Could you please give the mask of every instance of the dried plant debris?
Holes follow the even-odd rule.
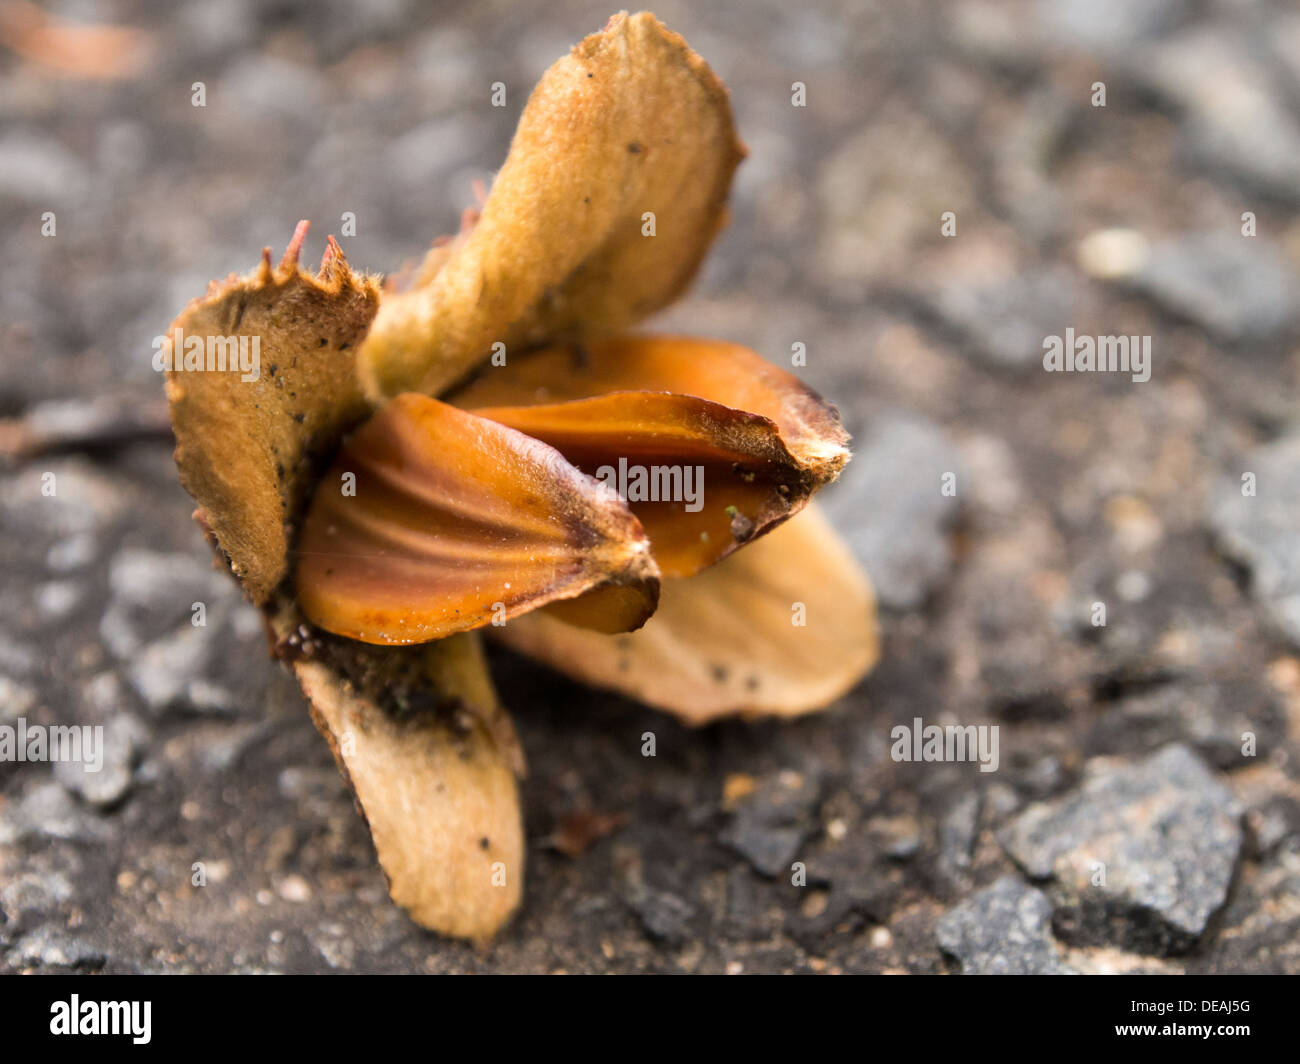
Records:
[[[473,369],[495,341],[513,350],[557,338],[613,335],[675,299],[690,281],[726,217],[726,201],[732,175],[745,152],[735,133],[727,90],[699,56],[648,13],[614,16],[603,32],[588,37],[546,72],[525,108],[510,151],[473,229],[426,286],[387,299],[362,352],[373,390],[391,396],[407,390],[438,393]],[[646,213],[653,213],[654,239],[645,239]]]
[[[515,650],[543,661],[584,683],[615,690],[671,712],[688,724],[701,725],[725,716],[794,716],[820,709],[847,692],[874,665],[879,653],[874,597],[870,585],[839,537],[814,507],[714,567],[689,580],[665,580],[658,609],[640,632],[602,638],[537,612],[491,633]]]
[[[191,303],[172,323],[163,357],[168,368],[167,392],[176,440],[175,458],[183,484],[204,512],[206,523],[253,603],[262,605],[287,574],[290,537],[322,462],[328,460],[342,435],[370,412],[356,373],[356,351],[379,307],[379,287],[373,279],[353,273],[332,239],[318,273],[310,274],[297,262],[307,223],[301,223],[279,266],[272,267],[269,248],[253,276],[212,283],[207,295]]]
[[[293,670],[368,823],[394,899],[422,925],[459,938],[488,939],[512,915],[522,894],[524,845],[516,780],[525,762],[509,716],[496,699],[475,630],[481,628],[587,682],[624,691],[697,724],[729,714],[798,714],[825,706],[849,689],[875,661],[877,645],[872,589],[828,524],[804,506],[848,461],[847,439],[833,406],[740,346],[695,338],[628,336],[624,330],[683,291],[724,219],[729,180],[742,155],[724,86],[679,37],[646,14],[617,16],[550,69],[527,105],[507,161],[480,209],[467,210],[459,236],[438,242],[417,270],[387,286],[351,270],[332,237],[318,273],[299,268],[304,221],[280,264],[216,283],[175,320],[164,353],[178,469],[205,534],[267,618],[275,654]]]
[[[602,598],[613,610],[604,629],[618,631],[640,626],[653,611],[658,593],[658,573],[639,523],[615,492],[578,472],[557,450],[520,432],[424,396],[409,393],[392,401],[346,443],[311,503],[296,550],[295,595],[308,617],[326,630],[368,643],[395,644],[421,643],[508,619],[515,613],[612,585],[627,589],[628,595]]]
[[[525,355],[499,371],[487,370],[451,400],[551,444],[583,471],[622,482],[633,510],[645,526],[665,576],[689,576],[728,555],[741,543],[796,514],[815,490],[834,479],[848,458],[847,439],[835,409],[793,377],[739,345],[690,338],[639,336],[601,342],[577,350],[559,347]],[[628,469],[645,470],[641,490],[628,482]],[[674,475],[682,481],[679,491],[664,490],[665,477],[671,489]]]
[[[460,938],[490,938],[517,906],[522,892],[524,840],[516,777],[523,770],[522,755],[510,721],[497,702],[476,635],[462,635],[403,652],[317,639],[310,654],[295,654],[290,665],[308,701],[314,723],[326,739],[368,825],[393,898],[421,924]],[[294,609],[284,605],[271,623],[278,637],[286,639],[302,627]]]

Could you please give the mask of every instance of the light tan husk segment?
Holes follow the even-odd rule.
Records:
[[[392,396],[408,390],[437,394],[463,377],[499,341],[511,352],[554,340],[617,334],[679,296],[726,218],[725,204],[732,174],[746,152],[735,133],[727,90],[704,61],[651,15],[615,16],[603,32],[588,37],[548,70],[528,100],[510,149],[476,225],[427,286],[386,300],[363,348],[363,364],[371,394]],[[646,212],[654,214],[654,237],[643,236]]]

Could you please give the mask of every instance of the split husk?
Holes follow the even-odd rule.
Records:
[[[682,292],[726,217],[727,188],[743,153],[724,86],[685,42],[646,13],[616,16],[548,70],[526,107],[510,152],[480,212],[468,212],[460,236],[433,248],[405,290],[353,272],[333,240],[316,275],[298,267],[304,222],[280,265],[215,284],[172,324],[190,337],[258,336],[263,376],[249,383],[230,373],[170,372],[167,385],[179,472],[210,542],[267,617],[277,654],[289,663],[369,825],[393,897],[422,925],[459,938],[488,939],[510,918],[522,893],[524,846],[516,778],[525,767],[514,729],[495,696],[473,625],[484,624],[517,647],[587,680],[634,694],[698,723],[729,712],[796,714],[835,698],[876,656],[870,591],[834,535],[810,512],[788,520],[847,460],[846,440],[831,407],[744,349],[694,340],[684,362],[681,341],[620,338],[620,333]],[[619,442],[646,460],[696,455],[731,501],[697,521],[667,507],[631,508],[572,469],[551,446],[584,466]],[[631,637],[599,634],[635,627],[653,607],[659,576],[649,545],[672,573],[689,574],[724,559],[689,582],[667,581],[659,615]],[[435,399],[472,374],[500,341],[509,353],[509,376],[483,375],[448,404]],[[802,595],[812,629],[782,650],[779,621]],[[338,482],[344,472],[363,473],[353,504],[341,508]],[[490,556],[492,538],[527,544],[516,558]],[[341,541],[349,573],[327,571]],[[505,627],[490,627],[497,603],[505,608]],[[478,581],[465,580],[465,559],[476,560]],[[603,417],[610,431],[580,437]],[[593,354],[575,372],[574,349]],[[308,617],[352,639],[323,634]],[[771,533],[730,558],[737,544]],[[825,626],[838,607],[839,630]]]
[[[796,717],[826,707],[851,689],[879,658],[874,590],[844,543],[814,505],[765,537],[688,580],[664,580],[658,610],[640,631],[604,637],[561,623],[539,611],[490,633],[513,650],[543,662],[588,685],[613,690],[670,712],[689,725],[702,725],[728,715]]]
[[[604,631],[622,631],[641,626],[653,611],[658,595],[658,572],[639,522],[614,492],[583,476],[554,449],[529,436],[427,397],[408,393],[392,401],[346,442],[315,495],[298,539],[295,590],[298,603],[310,621],[333,633],[376,645],[423,643],[493,623],[504,624],[516,613],[613,586],[626,593],[598,597],[609,613],[595,625]]]
[[[614,472],[620,459],[648,470],[690,470],[699,496],[692,510],[681,497],[629,503],[649,535],[657,564],[666,577],[690,577],[799,512],[815,492],[836,477],[848,458],[847,436],[833,407],[792,376],[739,345],[696,338],[660,336],[625,336],[578,347],[558,346],[527,354],[504,367],[487,370],[450,397],[454,403],[548,443],[586,473]]]
[[[526,105],[505,164],[499,172],[476,225],[424,287],[386,299],[362,352],[371,394],[391,396],[410,390],[436,395],[459,380],[502,342],[510,353],[560,338],[587,338],[618,333],[676,298],[690,281],[726,217],[726,201],[732,174],[746,152],[735,132],[727,90],[703,60],[649,13],[615,15],[602,32],[589,36],[545,73]],[[654,236],[644,236],[646,211],[654,213]]]

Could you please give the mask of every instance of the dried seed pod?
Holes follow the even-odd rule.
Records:
[[[637,628],[653,612],[658,592],[658,574],[642,526],[615,493],[574,469],[558,451],[524,434],[427,397],[409,394],[397,397],[346,442],[311,502],[296,548],[295,587],[297,600],[307,617],[325,630],[364,642],[382,644],[422,643],[496,622],[504,624],[522,612],[604,588],[613,589],[588,605],[591,624],[607,632]]]
[[[281,265],[215,285],[175,321],[177,366],[167,379],[178,466],[205,533],[268,619],[275,652],[294,672],[370,827],[394,899],[426,928],[478,940],[496,932],[519,904],[525,853],[515,775],[523,773],[523,751],[490,683],[474,626],[506,620],[489,631],[580,679],[627,692],[697,723],[729,713],[800,714],[840,695],[876,658],[871,589],[836,536],[811,512],[780,526],[847,461],[846,438],[833,409],[791,377],[735,345],[669,338],[610,338],[681,292],[725,218],[727,187],[744,150],[735,136],[726,90],[698,56],[649,14],[622,14],[550,68],[528,103],[508,159],[481,211],[467,210],[459,236],[436,246],[402,286],[352,274],[333,240],[316,277],[296,265],[307,223],[301,223]],[[643,463],[700,464],[708,476],[709,506],[691,509],[680,499],[625,501],[575,468],[622,457]],[[259,372],[248,379],[184,362],[193,337],[203,355],[232,336],[259,342]],[[431,398],[464,379],[499,340],[507,345],[510,370],[485,374],[447,404]],[[650,542],[671,572],[685,574],[726,559],[691,581],[671,580],[661,614],[632,636],[598,635],[637,627],[654,608],[660,581]],[[736,546],[777,529],[733,558]]]

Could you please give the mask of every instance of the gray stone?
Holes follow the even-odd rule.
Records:
[[[812,827],[812,818],[820,796],[820,781],[807,774],[784,772],[763,782],[742,804],[721,836],[721,841],[741,855],[762,875],[774,877],[789,873],[791,864]]]
[[[671,944],[679,944],[687,939],[689,921],[694,915],[694,909],[686,900],[673,893],[643,886],[629,893],[628,903],[651,938]]]
[[[453,169],[476,162],[484,145],[481,126],[456,117],[434,119],[402,134],[385,151],[391,172],[409,187],[417,187],[422,182],[432,183],[444,179]]]
[[[897,98],[874,110],[870,122],[844,136],[821,170],[817,188],[823,229],[817,266],[829,284],[848,291],[863,283],[897,283],[899,253],[936,239],[942,211],[951,210],[961,215],[980,201],[968,169],[962,165],[954,140],[925,116]]]
[[[98,471],[93,465],[80,459],[47,458],[17,473],[0,478],[0,494],[4,499],[4,515],[6,531],[18,544],[29,540],[39,543],[75,536],[86,536],[104,528],[124,510],[123,485]]]
[[[465,30],[452,24],[442,24],[434,30],[425,33],[412,44],[413,64],[411,75],[415,85],[432,101],[455,100],[459,94],[468,94],[477,86],[479,73],[473,58],[473,40]]]
[[[1042,891],[1028,886],[1014,876],[1006,876],[946,912],[936,925],[936,936],[941,949],[961,962],[963,974],[1041,975],[1046,974],[1073,974],[1072,969],[1062,963],[1051,933],[1051,903]]]
[[[1217,974],[1293,974],[1300,970],[1300,849],[1283,846],[1260,862],[1249,877],[1244,876],[1221,918],[1222,929],[1205,957],[1195,959],[1196,971]]]
[[[85,941],[53,927],[45,926],[24,935],[6,955],[5,962],[14,968],[62,968],[97,969],[103,965],[105,958],[103,952]]]
[[[734,934],[745,934],[762,925],[765,906],[768,900],[769,885],[744,864],[736,864],[726,873],[725,915],[728,928]]]
[[[866,828],[888,858],[899,861],[906,861],[913,857],[921,850],[923,843],[921,826],[914,816],[907,815],[895,817],[877,817],[867,821]]]
[[[32,916],[40,916],[57,911],[71,903],[75,897],[73,882],[64,872],[43,866],[49,861],[47,857],[44,861],[34,861],[0,885],[0,907],[6,920],[15,923]],[[38,864],[42,867],[31,867]]]
[[[1294,849],[1300,850],[1300,802],[1288,796],[1272,796],[1260,806],[1247,810],[1247,822],[1250,828],[1256,853],[1266,856],[1286,844],[1292,845]]]
[[[1040,20],[1050,36],[1065,46],[1108,52],[1128,48],[1162,34],[1188,14],[1192,6],[1191,0],[1039,0],[1038,7]]]
[[[187,3],[176,12],[177,20],[189,42],[203,54],[210,55],[236,49],[256,38],[258,22],[248,0],[230,0],[219,9],[201,1]]]
[[[239,725],[234,725],[220,734],[211,737],[206,741],[200,754],[200,763],[206,771],[216,773],[226,773],[242,757],[252,744],[266,735],[267,729],[263,722],[255,722]]]
[[[1039,797],[1050,795],[1061,788],[1063,777],[1063,767],[1059,758],[1050,754],[1045,754],[1026,766],[1023,772],[1017,773],[1017,781],[1022,788],[1031,795]]]
[[[87,183],[85,163],[61,144],[49,137],[38,137],[26,132],[10,132],[0,139],[0,195],[43,205],[47,210],[61,202],[74,202],[86,194]]]
[[[55,580],[39,585],[34,596],[37,608],[44,619],[55,620],[66,618],[76,607],[81,599],[84,589],[79,583],[69,580]]]
[[[9,633],[0,630],[0,670],[19,676],[30,677],[37,673],[39,657],[35,649],[29,645],[12,638]],[[31,704],[26,694],[31,689],[17,684],[12,690],[17,694],[20,704],[24,703]],[[3,712],[10,716],[17,716],[18,712],[11,709]]]
[[[102,808],[113,807],[125,797],[132,783],[133,769],[138,751],[146,742],[147,732],[142,723],[132,715],[124,713],[111,719],[102,726],[102,761],[97,771],[90,771],[85,763],[62,761],[54,765],[54,776],[67,788],[92,805]]]
[[[979,278],[945,285],[929,296],[930,305],[948,327],[960,333],[976,357],[994,368],[1023,371],[1041,368],[1044,337],[1061,334],[1066,326],[1081,317],[1078,307],[1081,282],[1071,269],[1059,266],[990,280]]]
[[[331,969],[338,970],[350,970],[355,963],[356,945],[353,940],[345,935],[343,926],[336,924],[330,924],[320,928],[315,934],[309,936],[314,945]]]
[[[947,575],[951,565],[951,546],[945,529],[955,517],[962,479],[954,447],[932,422],[912,414],[884,413],[855,444],[855,455],[840,480],[824,497],[827,511],[871,576],[880,603],[894,609],[912,609],[921,605],[932,588]],[[942,495],[942,476],[949,471],[957,475],[958,497]]]
[[[941,877],[951,888],[964,889],[969,887],[974,848],[978,828],[981,802],[978,791],[960,795],[952,804],[939,823],[939,849],[938,870]]]
[[[1157,46],[1134,53],[1129,67],[1130,73],[1182,111],[1195,151],[1208,161],[1278,195],[1300,200],[1300,127],[1281,94],[1275,91],[1265,66],[1231,25],[1205,23],[1166,39]]]
[[[1122,698],[1096,718],[1086,737],[1086,749],[1089,755],[1119,755],[1154,750],[1176,741],[1188,742],[1211,766],[1227,772],[1251,765],[1256,757],[1264,758],[1285,743],[1285,712],[1274,698],[1245,695],[1235,684],[1169,683]],[[1253,733],[1257,745],[1254,753],[1243,753],[1243,733]]]
[[[116,597],[132,605],[189,613],[190,599],[224,590],[227,582],[220,574],[214,573],[209,562],[197,555],[177,553],[162,553],[140,549],[124,549],[114,557],[109,570],[110,587]]]
[[[94,560],[98,552],[98,543],[93,535],[86,533],[77,533],[60,540],[52,545],[46,555],[46,566],[53,572],[67,572],[86,567]]]
[[[0,807],[0,845],[10,845],[27,838],[64,839],[83,841],[101,841],[108,833],[104,821],[81,808],[62,786],[52,780],[46,779],[33,782],[27,786],[18,800]]]
[[[1292,325],[1298,288],[1296,276],[1273,244],[1259,237],[1248,238],[1231,231],[1192,235],[1157,243],[1131,275],[1120,280],[1172,313],[1192,321],[1220,339],[1236,343],[1266,341],[1281,334]]]
[[[1300,538],[1297,534],[1297,516],[1300,512],[1300,433],[1295,433],[1247,453],[1239,469],[1227,472],[1214,483],[1209,499],[1209,521],[1222,551],[1250,570],[1250,594],[1264,605],[1275,625],[1293,644],[1300,645]],[[1242,475],[1248,473],[1254,474],[1255,496],[1244,495]]]
[[[867,923],[884,924],[895,906],[899,892],[898,882],[886,873],[886,856],[877,853],[874,847],[840,843],[837,847],[810,856],[807,862],[807,885],[826,888],[825,904],[819,912],[806,912],[803,906],[787,912],[786,928],[809,950],[824,951],[827,937],[849,933]]]
[[[133,400],[119,394],[97,396],[91,399],[73,398],[49,399],[29,405],[23,413],[23,424],[34,448],[53,450],[82,446],[88,441],[110,443],[123,443],[138,437],[159,433],[159,416],[157,407],[144,404],[128,406]]]
[[[1258,42],[1267,46],[1273,59],[1284,69],[1293,93],[1300,93],[1300,11],[1277,11],[1278,16],[1272,24],[1266,40]]]
[[[1135,765],[1117,766],[1110,762],[1091,761],[1082,787],[1058,802],[1033,804],[999,835],[1004,848],[1032,878],[1050,882],[1058,932],[1083,945],[1111,944],[1144,953],[1171,954],[1193,947],[1225,900],[1243,844],[1242,809],[1234,797],[1187,747],[1173,744]]]
[[[15,720],[27,712],[35,705],[37,697],[34,689],[0,673],[0,722]]]
[[[266,54],[252,54],[236,60],[225,72],[213,95],[228,98],[230,106],[235,107],[251,122],[273,119],[296,119],[305,124],[318,119],[321,112],[320,103],[329,91],[326,81],[313,67]]]
[[[211,657],[213,641],[204,629],[187,627],[177,629],[172,635],[152,643],[141,651],[131,663],[127,671],[132,684],[152,710],[161,711],[180,699],[189,687],[192,677],[204,671]]]
[[[151,710],[158,712],[185,698],[192,684],[206,672],[217,647],[228,647],[227,624],[234,620],[238,632],[238,590],[234,582],[214,570],[198,556],[126,548],[115,555],[109,569],[111,600],[100,621],[100,635],[105,646],[117,657],[127,661],[126,676]],[[192,623],[194,603],[203,602],[205,625],[197,627]]]

